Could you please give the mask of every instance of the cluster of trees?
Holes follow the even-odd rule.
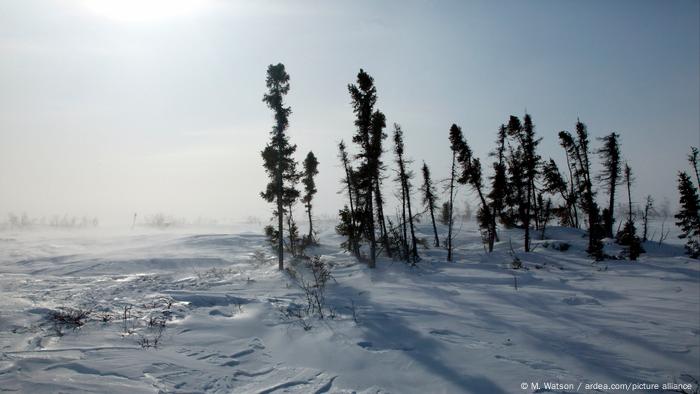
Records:
[[[387,178],[385,165],[382,156],[384,152],[383,141],[388,137],[384,131],[386,127],[386,117],[380,110],[376,109],[377,93],[373,78],[361,69],[357,76],[356,84],[348,84],[348,90],[356,118],[355,122],[356,132],[351,141],[357,146],[358,153],[351,157],[343,140],[338,144],[339,156],[345,175],[342,181],[348,196],[348,204],[339,212],[340,222],[336,228],[337,233],[348,237],[342,246],[359,258],[366,259],[370,267],[375,267],[377,256],[383,251],[387,256],[401,259],[415,264],[419,259],[415,226],[416,215],[411,199],[414,173],[408,168],[412,161],[406,157],[402,127],[394,122],[392,135],[394,159],[397,168],[394,180],[397,185],[397,194],[401,203],[397,213],[395,223],[384,214],[385,201],[382,191],[382,185]],[[434,187],[430,184],[426,190],[432,218],[435,204]],[[365,241],[369,246],[369,256],[362,255],[360,246]],[[429,177],[427,166],[424,172]]]
[[[265,230],[270,242],[278,248],[278,265],[280,270],[284,268],[284,253],[285,249],[295,256],[301,254],[305,247],[316,242],[312,220],[312,202],[317,191],[314,178],[318,173],[318,161],[313,152],[309,151],[303,163],[303,169],[299,171],[297,162],[293,156],[297,148],[296,144],[291,144],[286,132],[289,126],[290,107],[285,105],[284,99],[290,88],[289,82],[290,78],[282,63],[268,66],[266,82],[268,92],[263,96],[263,100],[274,113],[275,122],[270,133],[271,138],[269,142],[261,153],[264,167],[270,179],[265,190],[261,193],[261,197],[268,202],[276,204],[272,215],[277,218],[277,228],[271,225],[267,226]],[[293,208],[300,199],[308,215],[309,221],[309,231],[308,235],[299,236],[299,231],[293,216]],[[303,186],[303,197],[298,187],[299,181]],[[287,232],[285,237],[285,220]]]
[[[512,116],[496,130],[496,148],[489,155],[492,159],[490,176],[484,177],[480,159],[475,156],[461,127],[454,123],[449,129],[448,136],[452,158],[448,177],[444,181],[445,201],[440,205],[436,183],[426,162],[422,164],[421,206],[418,210],[412,200],[414,175],[410,168],[412,161],[407,158],[401,125],[394,123],[392,133],[396,194],[400,203],[393,221],[387,213],[383,186],[389,177],[385,163],[386,117],[377,107],[377,89],[371,76],[361,68],[355,82],[348,85],[357,130],[352,138],[356,153],[351,154],[344,140],[338,144],[339,159],[344,172],[342,192],[347,195],[347,203],[339,212],[340,223],[336,227],[336,232],[346,238],[342,246],[373,268],[380,253],[415,264],[419,261],[418,244],[425,241],[416,238],[415,223],[421,215],[428,214],[432,225],[434,246],[447,248],[447,261],[452,261],[455,232],[455,203],[459,186],[469,186],[478,200],[477,218],[485,249],[490,253],[498,241],[500,228],[522,228],[524,233],[523,250],[529,253],[533,237],[544,238],[547,224],[556,218],[561,225],[586,229],[588,240],[587,253],[596,260],[604,260],[603,239],[610,238],[624,246],[627,257],[633,261],[643,252],[642,243],[647,240],[648,218],[654,210],[653,199],[648,195],[643,212],[643,236],[637,236],[631,190],[634,180],[632,169],[622,158],[619,133],[611,133],[599,139],[600,147],[593,150],[586,125],[577,119],[573,133],[565,130],[558,133],[559,142],[565,153],[566,165],[564,173],[552,158],[546,160],[537,153],[541,138],[536,135],[532,117],[527,113],[521,118]],[[284,244],[283,217],[287,217],[288,249],[295,254],[298,236],[292,215],[293,204],[300,195],[295,185],[302,178],[306,193],[302,200],[309,214],[310,230],[306,240],[313,242],[311,202],[316,191],[313,180],[318,164],[311,151],[304,163],[304,171],[297,172],[293,155],[297,146],[290,144],[285,132],[291,110],[284,106],[283,98],[289,89],[289,78],[282,64],[268,67],[267,85],[270,90],[263,99],[274,112],[276,121],[270,142],[262,153],[266,169],[271,180],[262,196],[268,201],[276,203],[277,230],[268,225],[267,234],[277,242],[280,265],[282,269]],[[695,185],[685,172],[679,175],[682,211],[676,216],[688,240],[688,252],[696,258],[700,253],[700,220],[697,213],[700,206]],[[615,229],[616,190],[622,185],[627,189],[627,219]],[[442,241],[436,223],[436,218],[448,227],[446,237]],[[690,159],[698,182],[697,149],[693,149]],[[596,154],[603,170],[594,175],[591,167]],[[605,208],[598,207],[598,194],[602,190],[607,196]]]

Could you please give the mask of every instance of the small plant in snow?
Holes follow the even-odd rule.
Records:
[[[63,336],[63,330],[66,328],[76,330],[85,325],[93,310],[65,307],[61,307],[57,310],[50,312],[49,319],[53,324],[53,328],[58,336]]]

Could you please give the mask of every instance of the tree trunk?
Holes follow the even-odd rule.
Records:
[[[440,246],[439,241],[439,239],[437,231],[436,226],[434,215],[434,209],[432,205],[429,206],[430,217],[431,215],[431,220],[434,232],[434,237],[435,239],[434,244],[435,248]]]
[[[410,200],[410,192],[408,186],[405,173],[403,177],[404,181],[404,186],[406,198],[406,203],[408,210],[409,221],[411,234],[412,238],[412,248],[411,252],[414,260],[414,262],[418,259],[416,240],[414,228],[412,212]]]
[[[402,237],[403,257],[407,259],[409,255],[408,244],[407,231],[406,208],[406,193],[404,185],[403,176],[403,170],[400,174],[401,181],[402,203],[402,224],[401,222],[402,230]]]
[[[389,257],[392,257],[391,250],[389,246],[388,236],[383,210],[382,198],[381,197],[380,182],[378,178],[375,178],[375,198],[377,206],[377,217],[380,231],[381,239],[384,249]]]
[[[527,197],[524,218],[523,222],[525,230],[525,235],[524,246],[525,252],[530,252],[530,218],[531,212],[530,208],[531,202],[531,189],[528,183],[527,192]]]
[[[309,223],[309,235],[308,235],[310,243],[312,240],[313,242],[313,224],[312,219],[311,208],[312,208],[310,203],[307,204],[307,208]]]
[[[375,232],[374,215],[372,199],[372,190],[371,185],[369,186],[367,196],[368,212],[366,216],[366,220],[368,220],[368,229],[370,245],[370,259],[368,264],[369,268],[376,268],[376,243]]]

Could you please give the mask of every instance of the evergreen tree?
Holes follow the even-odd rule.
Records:
[[[345,173],[345,177],[342,182],[348,194],[349,206],[340,211],[341,224],[336,229],[339,234],[347,236],[348,240],[344,243],[347,250],[351,252],[357,257],[359,257],[359,237],[361,230],[358,225],[358,217],[355,206],[357,191],[355,188],[354,175],[354,171],[350,163],[345,144],[342,139],[338,145],[339,151],[339,156]]]
[[[313,243],[315,242],[313,234],[312,203],[313,198],[317,191],[314,178],[318,173],[318,160],[311,150],[307,155],[303,163],[304,173],[303,171],[302,183],[304,187],[304,196],[302,197],[302,201],[305,205],[309,221],[309,227],[308,242]]]
[[[597,260],[603,260],[603,245],[601,241],[604,235],[604,231],[601,225],[599,210],[595,200],[595,192],[593,191],[590,173],[589,148],[588,134],[586,126],[581,122],[577,120],[576,129],[576,140],[568,131],[561,131],[559,134],[560,142],[566,151],[568,157],[573,167],[573,177],[575,178],[577,187],[576,193],[580,194],[581,207],[583,211],[588,217],[588,233],[589,239],[587,252]]]
[[[386,117],[381,111],[376,111],[372,114],[370,134],[370,141],[372,149],[372,155],[377,158],[376,170],[373,175],[374,191],[377,219],[377,223],[379,228],[381,241],[388,256],[391,257],[391,248],[389,243],[383,206],[384,202],[382,192],[382,172],[385,168],[380,156],[383,153],[382,142],[387,136],[383,131],[386,126]]]
[[[473,157],[473,152],[464,138],[460,144],[461,150],[458,156],[458,161],[462,167],[462,172],[457,182],[461,184],[469,184],[477,193],[481,203],[477,216],[484,239],[488,245],[488,252],[493,251],[495,235],[495,218],[492,217],[491,208],[487,202],[483,190],[482,173],[480,159]]]
[[[369,268],[376,268],[376,242],[373,199],[375,188],[374,180],[378,177],[380,152],[376,151],[376,146],[372,144],[372,120],[377,99],[373,78],[361,68],[357,78],[357,85],[349,83],[348,88],[352,101],[353,110],[356,116],[355,125],[357,129],[356,133],[353,137],[353,141],[359,146],[359,152],[356,158],[360,160],[357,172],[356,187],[361,200],[363,213],[362,224],[363,231],[369,242],[370,249]]]
[[[538,173],[538,167],[541,159],[536,153],[536,149],[541,139],[535,138],[534,124],[529,114],[525,114],[522,124],[512,115],[509,123],[508,132],[510,136],[515,138],[519,143],[521,153],[513,165],[519,167],[520,173],[515,174],[523,177],[519,180],[516,180],[517,185],[524,193],[521,192],[520,207],[520,219],[525,231],[524,248],[526,252],[530,252],[530,228],[533,217],[533,207],[536,206],[536,194],[535,183]]]
[[[603,210],[603,225],[605,230],[605,234],[608,238],[613,236],[614,213],[614,204],[616,187],[619,183],[619,179],[622,171],[619,141],[619,135],[614,132],[598,139],[603,142],[603,146],[597,151],[603,164],[603,168],[600,174],[598,175],[597,180],[602,183],[609,196],[608,208]]]
[[[680,211],[674,216],[677,220],[676,225],[680,227],[682,232],[678,237],[682,239],[686,239],[686,243],[685,247],[687,252],[692,258],[696,258],[700,257],[700,200],[697,189],[690,177],[686,172],[679,172],[678,183],[678,188],[680,196]]]
[[[284,96],[289,92],[289,77],[282,63],[268,66],[266,84],[269,92],[264,95],[263,100],[274,113],[275,122],[271,132],[271,139],[262,152],[263,164],[270,179],[265,191],[261,192],[262,198],[269,202],[276,202],[276,208],[274,214],[278,220],[277,236],[278,266],[281,271],[284,267],[283,218],[285,211],[285,202],[289,202],[298,191],[289,183],[297,177],[294,170],[295,162],[292,156],[296,149],[296,145],[290,144],[286,133],[289,123],[290,107],[284,105]]]
[[[411,171],[407,170],[405,166],[409,163],[404,157],[404,150],[403,133],[400,125],[394,123],[394,133],[393,137],[394,141],[394,152],[396,156],[396,163],[399,169],[399,176],[398,178],[400,182],[403,196],[404,196],[405,206],[408,211],[408,215],[407,219],[404,216],[404,225],[407,220],[410,227],[411,239],[411,244],[410,257],[414,265],[418,261],[417,244],[415,234],[411,204],[411,184],[410,179],[413,177]]]
[[[506,126],[502,124],[499,129],[498,134],[496,151],[490,154],[496,157],[496,160],[493,164],[493,175],[491,178],[491,190],[487,197],[492,201],[493,209],[493,221],[500,217],[503,222],[503,210],[507,193],[508,183],[507,185],[506,151],[506,144],[507,130]],[[494,234],[497,241],[498,239],[497,234]]]
[[[574,216],[576,212],[572,209],[575,204],[572,198],[566,182],[562,176],[555,162],[550,158],[549,162],[545,163],[542,168],[542,174],[544,186],[544,191],[554,195],[559,194],[564,202],[564,205],[553,209],[553,213],[559,216],[561,224],[567,226],[575,227],[575,221]]]
[[[425,208],[430,214],[432,226],[434,231],[434,246],[439,248],[440,244],[435,221],[435,216],[434,212],[437,207],[436,189],[432,181],[430,171],[425,161],[422,168],[423,182],[421,189],[423,201],[422,201]]]
[[[647,195],[646,201],[643,213],[643,232],[642,241],[645,242],[647,241],[648,227],[648,222],[650,214],[652,214],[654,210],[654,201],[651,195]]]
[[[460,127],[455,124],[453,124],[450,129],[449,137],[451,152],[452,150],[452,160],[449,185],[448,214],[448,234],[446,242],[447,244],[447,261],[452,261],[452,235],[454,214],[453,216],[455,192],[455,182],[457,174],[457,163],[458,155],[462,154],[464,142],[463,134]]]
[[[628,197],[628,218],[622,230],[616,235],[617,241],[620,245],[628,246],[628,253],[630,260],[636,260],[639,255],[645,251],[642,248],[640,239],[636,234],[636,227],[634,223],[631,196],[631,185],[633,181],[632,171],[628,164],[625,164],[623,172],[624,182],[626,184]]]

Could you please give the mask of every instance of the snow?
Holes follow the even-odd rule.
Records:
[[[277,271],[275,259],[257,225],[204,228],[180,227],[161,231],[138,228],[134,230],[4,231],[0,236],[0,390],[27,392],[228,392],[491,393],[536,392],[531,386],[522,391],[521,382],[596,383],[652,383],[683,382],[683,374],[700,378],[700,264],[684,256],[682,245],[670,238],[664,245],[649,242],[640,261],[611,260],[595,263],[586,257],[583,231],[553,227],[531,253],[521,252],[522,234],[517,230],[501,231],[501,239],[492,255],[484,252],[473,224],[467,222],[458,233],[454,263],[445,262],[446,251],[435,248],[420,251],[423,259],[415,269],[383,258],[372,271],[338,248],[340,241],[330,221],[319,223],[321,245],[309,251],[330,264],[334,279],[327,286],[328,304],[335,310],[335,318],[309,318],[310,330],[280,313],[290,304],[303,303],[303,294],[286,273]],[[48,316],[61,308],[79,308],[93,310],[85,326],[55,328]],[[526,269],[511,270],[511,245]],[[163,333],[147,324],[149,318],[165,320]],[[432,226],[420,224],[419,235],[431,241]],[[158,340],[157,347],[142,348],[144,340]],[[252,256],[263,251],[268,258],[263,263]],[[570,243],[566,252],[551,246]],[[616,252],[615,245],[607,245],[608,253]],[[295,265],[303,273],[303,261]],[[124,323],[125,306],[129,317]]]

